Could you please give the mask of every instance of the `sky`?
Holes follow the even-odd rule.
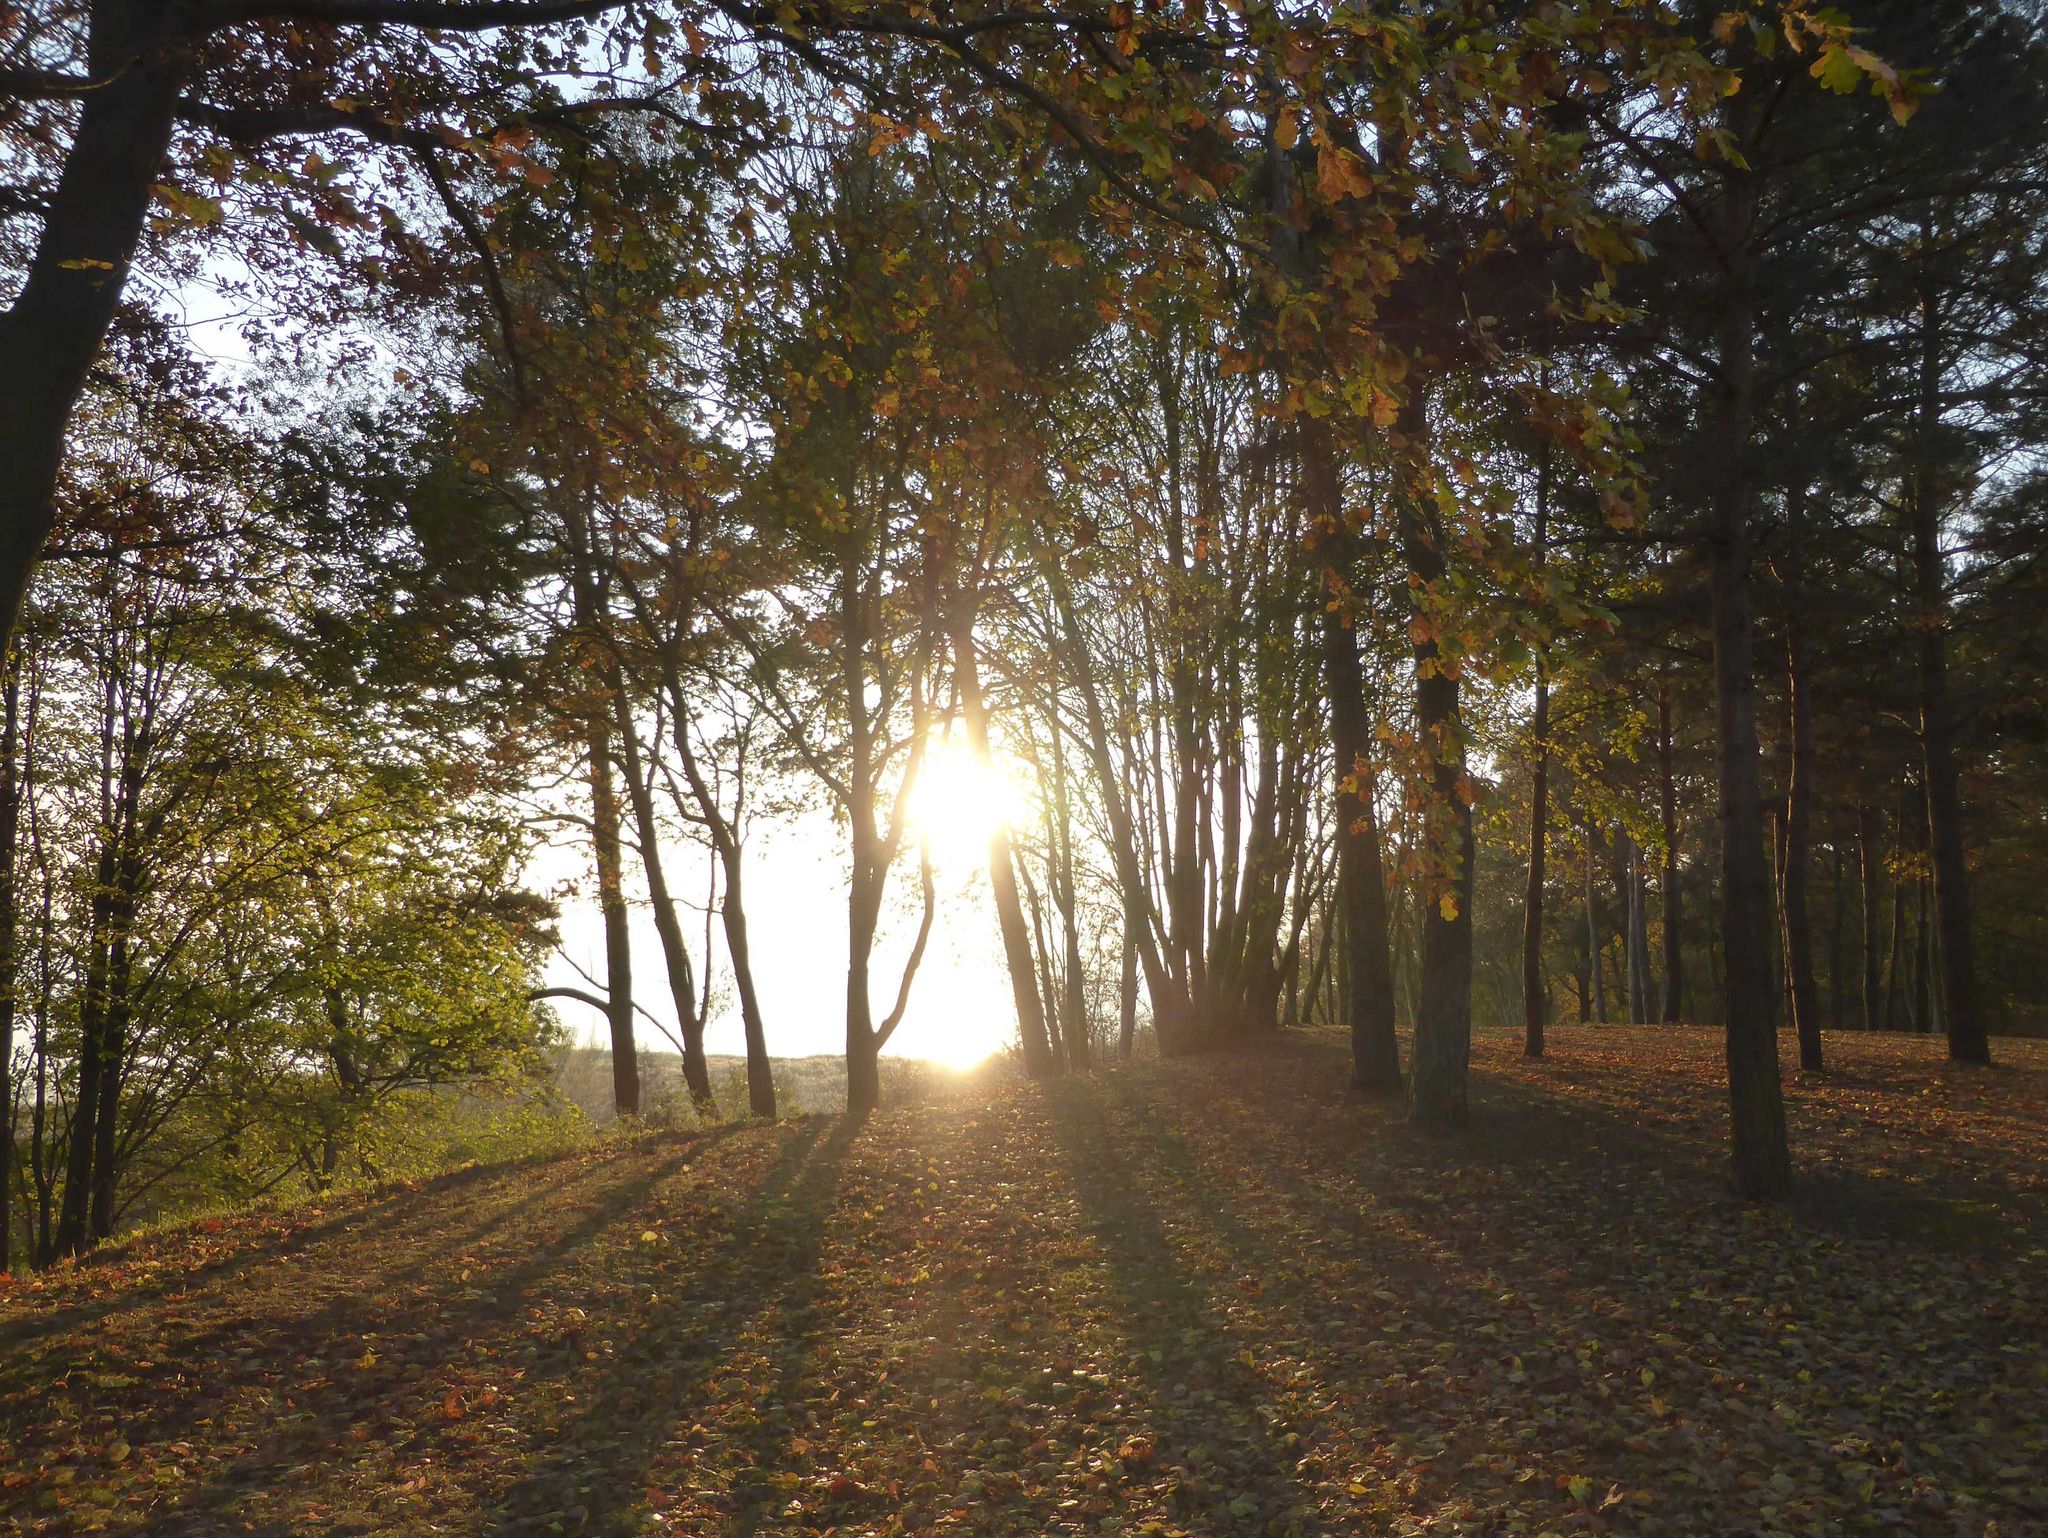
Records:
[[[913,835],[931,839],[937,892],[935,924],[901,1025],[884,1050],[891,1054],[968,1067],[1016,1040],[1015,1017],[986,870],[986,842],[995,818],[1012,814],[1020,792],[957,747],[936,747],[913,811]],[[784,1057],[843,1053],[847,953],[847,858],[845,837],[825,811],[811,808],[757,826],[745,851],[746,905],[757,987],[771,1056]],[[561,903],[561,948],[545,975],[549,986],[585,987],[604,978],[604,938],[586,846],[564,841],[540,851],[529,874],[534,889],[545,891],[564,879],[578,882],[577,895]],[[871,974],[873,1014],[878,1023],[889,1011],[919,917],[916,853],[908,841],[892,879]],[[637,869],[628,872],[629,897],[637,898],[631,933],[635,1001],[673,1030],[675,1018],[661,948]],[[685,934],[701,984],[708,851],[679,842],[664,846],[665,868],[682,904]],[[714,995],[705,1048],[712,1054],[742,1054],[744,1045],[718,918],[713,917]],[[583,1043],[602,1044],[606,1025],[594,1009],[573,1001],[556,1001],[563,1024]],[[640,1039],[647,1050],[673,1050],[643,1018]]]

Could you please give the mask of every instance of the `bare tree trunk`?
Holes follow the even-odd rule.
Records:
[[[1070,589],[1056,557],[1046,557],[1040,563],[1060,619],[1065,665],[1081,696],[1087,723],[1089,754],[1110,835],[1111,852],[1124,916],[1126,944],[1134,947],[1152,1010],[1152,1026],[1163,1053],[1176,1023],[1170,1018],[1185,1001],[1185,994],[1177,997],[1152,931],[1153,908],[1125,788],[1111,753],[1107,721],[1091,660]]]
[[[1930,286],[1921,293],[1922,342],[1916,420],[1917,453],[1907,501],[1912,521],[1915,650],[1917,654],[1921,744],[1925,771],[1928,837],[1936,924],[1940,933],[1942,1006],[1950,1060],[1985,1065],[1990,1063],[1987,1027],[1981,1009],[1966,856],[1966,843],[1954,740],[1954,714],[1947,666],[1948,582],[1939,540],[1947,488],[1934,463],[1940,414],[1941,368],[1938,348],[1939,304]],[[1923,222],[1923,238],[1931,244],[1934,234],[1930,220]]]
[[[1905,964],[1905,880],[1899,879],[1893,882],[1890,922],[1886,949],[1883,1027],[1888,1032],[1898,1028],[1898,1020],[1901,998],[1905,995],[1902,977]]]
[[[655,925],[663,953],[672,1003],[677,1017],[685,1085],[700,1114],[713,1114],[715,1106],[704,1047],[705,1022],[698,1011],[693,967],[666,877],[651,786],[643,769],[636,724],[621,674],[614,668],[612,686],[621,764],[633,810],[640,859],[647,881]]]
[[[606,706],[598,704],[593,706],[587,732],[588,769],[592,800],[592,846],[598,881],[606,951],[606,1009],[611,1045],[615,1112],[621,1116],[637,1116],[641,1108],[641,1088],[635,1043],[629,917],[623,889],[621,816],[614,780],[612,732]]]
[[[1725,275],[1716,324],[1718,375],[1710,400],[1709,459],[1713,472],[1708,548],[1717,722],[1722,874],[1721,925],[1726,974],[1725,1005],[1734,1182],[1746,1197],[1768,1199],[1786,1195],[1792,1180],[1776,1045],[1767,933],[1768,885],[1762,845],[1762,803],[1754,685],[1750,579],[1752,490],[1748,464],[1753,426],[1755,296],[1753,291],[1758,191],[1753,168],[1727,165],[1718,226]],[[1748,82],[1723,104],[1725,126],[1738,150],[1750,151],[1763,120],[1762,87]]]
[[[1064,934],[1064,986],[1060,1016],[1060,1034],[1065,1049],[1068,1069],[1084,1073],[1092,1067],[1085,988],[1084,964],[1070,873],[1065,878],[1068,888],[1064,901],[1058,903]]]
[[[848,1082],[847,1101],[849,1115],[862,1115],[876,1110],[880,1104],[879,1061],[880,1043],[874,1030],[868,991],[870,960],[874,938],[874,924],[863,921],[856,905],[850,904],[849,921],[850,952],[846,988],[847,1031],[846,1060]]]
[[[1828,950],[1829,1002],[1829,1027],[1839,1032],[1845,1027],[1847,1014],[1846,957],[1844,941],[1846,874],[1841,837],[1835,836],[1829,841],[1831,869]]]
[[[1924,878],[1916,883],[1912,986],[1914,1029],[1920,1033],[1931,1033],[1936,1029],[1934,969],[1931,952],[1930,902],[1930,881]]]
[[[1350,601],[1351,547],[1337,456],[1326,426],[1313,420],[1302,422],[1299,437],[1308,514],[1326,551],[1325,580],[1333,589],[1321,623],[1334,755],[1336,836],[1338,843],[1335,898],[1344,915],[1340,972],[1346,982],[1341,1008],[1350,1030],[1353,1086],[1369,1093],[1392,1093],[1401,1087],[1383,862],[1371,758],[1371,727]]]
[[[1122,1060],[1129,1061],[1133,1053],[1136,1019],[1137,987],[1138,983],[1137,942],[1129,933],[1127,927],[1122,948],[1119,999],[1119,1022],[1118,1053]]]
[[[869,633],[860,549],[850,539],[842,555],[839,600],[843,633],[842,686],[849,727],[848,819],[851,867],[848,894],[848,963],[846,981],[846,1026],[847,1110],[854,1117],[871,1113],[880,1106],[879,1057],[881,1043],[874,1028],[870,992],[870,968],[887,868],[877,821],[873,731],[867,698],[867,656]]]
[[[185,13],[158,0],[103,0],[92,7],[87,74],[100,85],[79,95],[77,127],[44,215],[42,233],[20,292],[0,318],[0,646],[11,642],[32,574],[54,520],[54,496],[70,418],[85,387],[89,368],[116,313],[172,134],[175,108],[193,53],[167,34]]]
[[[1784,813],[1784,849],[1781,885],[1788,997],[1804,1072],[1819,1072],[1823,1066],[1819,1010],[1813,967],[1809,903],[1810,829],[1815,755],[1810,681],[1801,619],[1804,488],[1796,488],[1788,496],[1792,543],[1788,558],[1791,575],[1787,590],[1787,691],[1790,715],[1790,764]]]
[[[1584,899],[1587,930],[1588,962],[1592,1024],[1607,1024],[1606,996],[1602,963],[1603,938],[1600,931],[1595,873],[1595,854],[1592,825],[1588,823],[1585,830]]]
[[[1435,618],[1424,609],[1414,645],[1416,732],[1428,765],[1422,830],[1427,878],[1421,921],[1420,969],[1410,1087],[1411,1114],[1419,1125],[1440,1130],[1462,1126],[1468,1118],[1467,1082],[1470,1056],[1475,843],[1457,662],[1442,655],[1433,626]],[[1447,575],[1443,530],[1437,526],[1424,489],[1428,436],[1427,401],[1420,382],[1413,375],[1396,424],[1403,458],[1394,492],[1401,551],[1425,604]]]
[[[718,855],[724,878],[724,895],[718,907],[742,1015],[750,1114],[771,1119],[777,1115],[777,1098],[753,972],[744,897],[744,852],[734,820],[727,817],[689,742],[690,727],[680,673],[672,670],[668,678],[672,726],[671,734],[686,781]]]
[[[1624,951],[1630,1023],[1640,1023],[1649,1019],[1652,982],[1648,957],[1647,932],[1647,892],[1640,847],[1627,831],[1623,829],[1618,838],[1619,871],[1624,918]]]
[[[16,1160],[12,1066],[18,995],[16,845],[19,834],[22,791],[19,712],[20,652],[0,640],[0,667],[4,667],[4,683],[0,683],[0,695],[4,695],[4,725],[0,725],[0,1274],[6,1274],[12,1263],[12,1210]]]
[[[1664,971],[1661,1018],[1664,1023],[1677,1024],[1681,1020],[1683,963],[1681,897],[1670,690],[1668,679],[1660,681],[1658,696],[1659,739],[1658,746],[1660,810],[1663,844],[1660,890]]]
[[[1859,804],[1857,821],[1861,927],[1861,990],[1864,1030],[1875,1031],[1880,1028],[1883,1008],[1880,977],[1881,943],[1879,924],[1879,863],[1875,812],[1868,804]]]
[[[1060,1070],[1048,1036],[1047,1017],[1038,984],[1030,934],[1020,901],[1010,828],[998,819],[991,828],[988,852],[990,878],[1018,1021],[1025,1069],[1033,1079],[1053,1078]],[[984,700],[979,677],[977,648],[972,632],[972,611],[964,606],[953,627],[954,667],[970,749],[982,763],[990,762],[990,741]]]
[[[117,1183],[120,1167],[119,1104],[128,1064],[133,997],[133,931],[140,871],[131,827],[128,831],[129,848],[124,851],[110,914],[111,941],[107,972],[107,1001],[102,1027],[99,1103],[93,1126],[95,1140],[90,1215],[91,1236],[96,1241],[111,1237],[117,1213]]]
[[[61,1207],[51,1257],[80,1254],[88,1245],[91,1201],[99,1141],[96,1128],[104,1101],[103,1080],[109,1069],[106,1038],[113,931],[112,909],[119,868],[118,843],[123,822],[116,788],[126,777],[116,771],[116,686],[112,672],[103,670],[99,749],[100,823],[86,931],[86,958],[79,1010],[79,1041]]]
[[[1538,658],[1531,735],[1533,753],[1529,847],[1521,944],[1521,976],[1524,1024],[1524,1055],[1532,1059],[1544,1056],[1549,1000],[1542,978],[1543,912],[1547,838],[1549,747],[1548,733],[1549,683],[1547,664]],[[1540,569],[1546,559],[1552,469],[1550,445],[1546,437],[1538,451],[1536,497],[1532,546],[1534,563]],[[1545,364],[1541,381],[1547,389],[1550,375]]]

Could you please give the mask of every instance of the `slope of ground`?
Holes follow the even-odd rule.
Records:
[[[825,1117],[702,1137],[650,1136],[549,1163],[481,1170],[290,1214],[203,1225],[124,1250],[0,1299],[0,1532],[793,1534],[2000,1533],[2048,1532],[2048,1049],[2008,1042],[1991,1074],[1949,1070],[1930,1040],[1830,1037],[1831,1073],[1788,1085],[1805,1184],[1788,1210],[1748,1209],[1723,1195],[1717,1038],[1705,1031],[1561,1029],[1550,1061],[1525,1066],[1504,1034],[1476,1046],[1477,1130],[1461,1141],[1417,1140],[1391,1108],[1347,1100],[1335,1041],[1002,1089],[853,1122]]]
[[[780,1111],[784,1116],[837,1112],[847,1101],[844,1056],[818,1055],[770,1060]],[[580,1046],[561,1049],[554,1057],[552,1079],[555,1087],[593,1126],[604,1127],[614,1120],[611,1056],[608,1048]],[[923,1060],[884,1055],[880,1062],[884,1101],[892,1106],[919,1103],[974,1088],[985,1071],[957,1069]],[[674,1127],[696,1127],[700,1120],[690,1101],[677,1052],[645,1049],[639,1053],[644,1113],[652,1120]],[[719,1113],[728,1118],[747,1116],[749,1103],[743,1056],[712,1054],[706,1062]],[[1001,1071],[1006,1065],[992,1062],[987,1072]]]

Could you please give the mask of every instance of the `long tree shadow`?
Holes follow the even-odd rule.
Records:
[[[812,1121],[755,1188],[722,1240],[688,1256],[682,1275],[663,1265],[649,1269],[662,1288],[660,1305],[643,1324],[630,1352],[619,1352],[608,1365],[575,1376],[575,1409],[532,1441],[512,1483],[485,1498],[494,1531],[505,1533],[569,1530],[603,1535],[637,1530],[655,1456],[681,1432],[695,1487],[677,1492],[685,1509],[751,1529],[752,1516],[779,1496],[769,1466],[784,1453],[776,1395],[755,1393],[748,1400],[757,1425],[753,1437],[733,1440],[708,1457],[693,1430],[717,1399],[714,1382],[734,1346],[773,1317],[784,1337],[782,1353],[794,1372],[817,1324],[814,1297],[817,1268],[832,1229],[835,1199],[847,1156],[864,1120],[839,1117],[822,1138]],[[708,1488],[712,1469],[724,1488]]]
[[[191,1264],[165,1264],[159,1279],[108,1290],[86,1302],[60,1304],[0,1318],[0,1362],[13,1363],[35,1346],[141,1304],[160,1301],[173,1292],[191,1294],[214,1289],[259,1269],[286,1264],[303,1252],[357,1232],[374,1232],[381,1247],[408,1231],[433,1227],[443,1209],[438,1203],[476,1189],[511,1183],[529,1169],[547,1178],[524,1183],[513,1201],[492,1206],[487,1217],[461,1236],[434,1230],[443,1250],[459,1249],[456,1239],[472,1244],[546,1201],[567,1182],[636,1158],[635,1144],[626,1142],[581,1156],[564,1171],[561,1155],[538,1155],[446,1172],[422,1181],[395,1184],[338,1199],[334,1208],[317,1217],[295,1217],[287,1208],[276,1230],[253,1234],[227,1254]],[[140,1240],[109,1245],[90,1253],[76,1268],[85,1280],[136,1258]],[[686,1146],[701,1147],[733,1130],[722,1127],[691,1135]],[[204,1339],[175,1338],[178,1354],[206,1347]],[[366,1272],[357,1290],[370,1291],[377,1276]],[[384,1226],[395,1215],[400,1222]]]
[[[1998,1325],[1916,1341],[1908,1317],[1828,1281],[1827,1260],[1863,1251],[1846,1269],[1851,1278],[1880,1273],[1904,1236],[1923,1252],[1950,1247],[1926,1220],[1943,1212],[1887,1176],[1849,1176],[1862,1210],[1838,1211],[1834,1178],[1811,1179],[1791,1208],[1755,1209],[1729,1195],[1712,1132],[1679,1137],[1599,1103],[1564,1100],[1514,1078],[1501,1084],[1476,1075],[1475,1131],[1460,1140],[1417,1138],[1392,1123],[1345,1136],[1339,1097],[1325,1090],[1312,1122],[1330,1161],[1303,1166],[1300,1183],[1265,1189],[1246,1232],[1230,1213],[1236,1172],[1213,1159],[1184,1161],[1172,1149],[1186,1126],[1216,1127],[1247,1169],[1286,1168],[1281,1132],[1227,1076],[1207,1072],[1201,1087],[1213,1096],[1204,1121],[1132,1119],[1154,1135],[1150,1157],[1212,1195],[1203,1213],[1251,1265],[1259,1253],[1300,1256],[1302,1233],[1329,1233],[1336,1251],[1313,1279],[1327,1290],[1386,1281],[1398,1337],[1434,1336],[1440,1363],[1386,1341],[1363,1359],[1379,1371],[1349,1371],[1344,1343],[1318,1341],[1318,1369],[1345,1399],[1355,1383],[1369,1400],[1346,1411],[1425,1435],[1430,1468],[1411,1482],[1415,1505],[1456,1500],[1459,1459],[1511,1450],[1532,1464],[1563,1459],[1571,1472],[1614,1465],[1653,1445],[1688,1467],[1718,1438],[1736,1433],[1809,1459],[1827,1444],[1888,1446],[1939,1424],[1968,1425],[1946,1406],[1967,1393],[1986,1405],[2011,1388],[1991,1338]],[[1590,1390],[1606,1407],[1600,1416],[1529,1434],[1468,1413],[1497,1385],[1507,1342],[1514,1378],[1539,1397]],[[1716,1391],[1729,1382],[1782,1384],[1783,1403],[1830,1431],[1815,1440],[1787,1433],[1781,1406]],[[1715,1423],[1693,1426],[1658,1407],[1668,1382],[1722,1400]],[[1841,1402],[1819,1386],[1864,1375],[1883,1360],[1888,1388],[1875,1410]],[[1981,1480],[1962,1455],[1941,1477]],[[1791,1270],[1810,1278],[1788,1290]]]
[[[687,1145],[587,1194],[585,1214],[507,1269],[490,1274],[466,1305],[462,1325],[421,1328],[422,1320],[438,1320],[437,1283],[426,1280],[412,1295],[395,1299],[357,1293],[336,1297],[305,1314],[267,1322],[266,1345],[303,1380],[307,1365],[333,1359],[337,1342],[350,1342],[399,1327],[412,1330],[406,1350],[383,1378],[320,1386],[301,1383],[279,1403],[269,1394],[248,1448],[184,1499],[152,1516],[152,1533],[214,1533],[231,1530],[282,1534],[298,1530],[287,1520],[252,1525],[248,1516],[254,1498],[277,1490],[295,1473],[317,1466],[357,1440],[350,1434],[402,1420],[420,1404],[422,1379],[471,1348],[483,1326],[511,1324],[530,1294],[556,1272],[572,1264],[599,1233],[628,1220],[636,1207],[694,1157],[695,1149]],[[156,1433],[154,1421],[194,1417],[199,1407],[183,1401],[129,1421],[129,1434],[136,1442]],[[470,1247],[467,1234],[442,1250],[452,1256]]]
[[[1730,1212],[1744,1205],[1731,1186],[1727,1145],[1718,1123],[1725,1113],[1691,1082],[1676,1087],[1658,1125],[1639,1107],[1628,1107],[1588,1094],[1575,1094],[1565,1115],[1555,1094],[1540,1084],[1476,1073],[1475,1123],[1467,1141],[1474,1155],[1509,1166],[1533,1167],[1591,1153],[1599,1169],[1645,1173],[1693,1188],[1697,1200]],[[1813,1229],[1864,1241],[1921,1243],[1933,1248],[1994,1251],[2010,1248],[2044,1214],[2043,1194],[1987,1171],[1957,1174],[1947,1162],[1933,1181],[1912,1168],[1856,1166],[1839,1157],[1826,1134],[1800,1115],[1799,1094],[1788,1095],[1795,1176],[1792,1196],[1780,1210]],[[1898,1093],[1900,1082],[1865,1072],[1860,1087]],[[1838,1091],[1847,1073],[1831,1073],[1830,1091]]]
[[[1130,1365],[1146,1385],[1149,1417],[1158,1434],[1150,1455],[1180,1470],[1172,1496],[1176,1520],[1203,1532],[1248,1534],[1284,1530],[1306,1535],[1330,1531],[1292,1470],[1314,1428],[1300,1423],[1258,1371],[1249,1343],[1229,1322],[1224,1293],[1196,1278],[1173,1231],[1206,1199],[1199,1189],[1176,1186],[1172,1221],[1144,1190],[1145,1149],[1125,1135],[1105,1107],[1101,1085],[1072,1079],[1049,1087],[1045,1100],[1066,1176],[1080,1201],[1087,1228],[1103,1254],[1105,1279],[1133,1347]]]

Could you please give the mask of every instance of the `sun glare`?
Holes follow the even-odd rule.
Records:
[[[955,737],[933,738],[912,793],[911,828],[929,845],[935,866],[956,869],[985,865],[990,837],[999,826],[1014,825],[1025,808],[1021,788]]]

